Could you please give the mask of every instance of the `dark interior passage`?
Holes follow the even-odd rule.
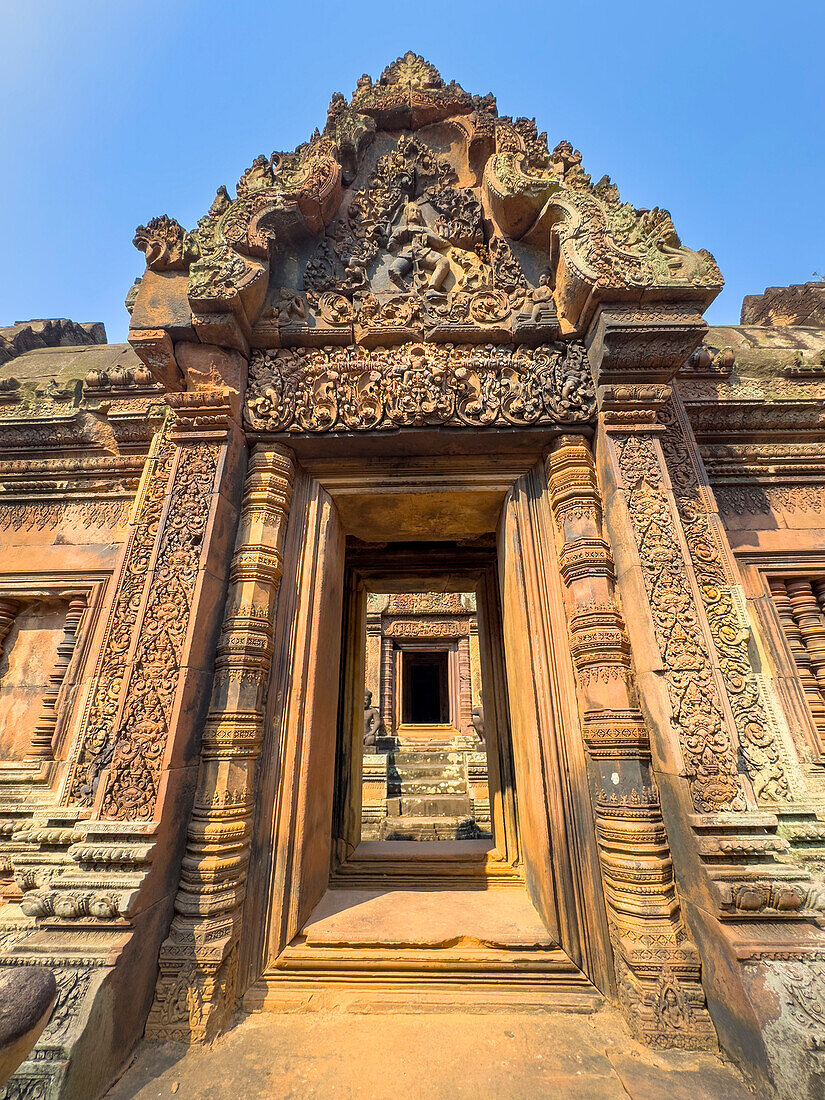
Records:
[[[446,724],[449,720],[448,675],[448,651],[410,653],[403,653],[402,705],[402,723],[407,724]]]

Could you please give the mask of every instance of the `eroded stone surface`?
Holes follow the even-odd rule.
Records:
[[[220,1100],[239,1095],[255,1100],[276,1096],[375,1098],[403,1094],[427,1100],[471,1100],[482,1095],[498,1100],[663,1100],[752,1100],[738,1073],[710,1054],[680,1054],[661,1059],[631,1039],[614,1012],[604,1011],[588,1017],[555,1014],[521,1015],[508,1012],[489,1014],[350,1015],[320,1012],[296,1016],[245,1017],[208,1050],[197,1051],[178,1044],[146,1044],[124,1076],[108,1095],[108,1100],[147,1100],[173,1095],[179,1100]]]

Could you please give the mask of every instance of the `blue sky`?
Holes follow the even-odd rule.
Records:
[[[693,0],[689,3],[453,2],[401,4],[203,0],[0,0],[3,73],[0,83],[0,324],[40,316],[105,321],[110,342],[125,340],[128,321],[122,298],[144,265],[131,243],[135,226],[164,211],[191,229],[222,183],[231,188],[256,154],[292,148],[323,124],[332,91],[350,95],[361,72],[377,77],[390,60],[412,48],[472,93],[495,93],[501,114],[534,116],[553,144],[565,137],[582,150],[585,168],[596,179],[607,172],[634,205],[668,207],[685,244],[714,252],[728,284],[706,315],[712,324],[737,323],[742,296],[775,285],[805,281],[825,269],[825,219],[822,212],[825,174],[825,7],[821,1]]]

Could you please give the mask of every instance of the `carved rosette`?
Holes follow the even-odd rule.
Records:
[[[146,1033],[158,1038],[201,1041],[212,1037],[223,1027],[234,1006],[237,953],[256,786],[255,780],[263,730],[264,710],[271,663],[274,622],[282,568],[283,546],[295,465],[290,452],[284,448],[258,447],[251,458],[230,574],[230,586],[217,653],[211,703],[203,734],[198,790],[190,823],[172,929],[161,949],[159,979]]]

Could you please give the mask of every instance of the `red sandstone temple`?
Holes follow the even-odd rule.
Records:
[[[0,331],[0,964],[48,966],[57,978],[56,1004],[37,1043],[5,1087],[9,1100],[91,1100],[107,1091],[142,1036],[200,1042],[218,1036],[236,1012],[286,1012],[311,1006],[320,993],[356,1004],[550,1008],[586,1012],[619,1005],[633,1036],[656,1049],[722,1050],[765,1095],[817,1099],[825,1095],[825,299],[822,283],[746,298],[741,326],[710,329],[701,316],[723,285],[711,253],[683,245],[666,210],[635,210],[607,177],[594,183],[570,143],[549,144],[530,119],[499,116],[493,96],[471,95],[411,53],[331,101],[325,127],[293,152],[259,157],[190,230],[164,214],[136,230],[147,268],[128,293],[129,345],[107,345],[102,326],[32,320]]]

